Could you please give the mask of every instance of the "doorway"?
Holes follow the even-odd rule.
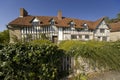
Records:
[[[52,36],[52,41],[53,43],[57,43],[58,41],[58,36]]]

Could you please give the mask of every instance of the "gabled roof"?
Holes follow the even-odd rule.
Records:
[[[49,21],[53,18],[55,20],[56,24],[54,24],[58,27],[70,27],[69,23],[71,22],[69,21],[74,21],[75,25],[75,28],[83,28],[82,24],[83,25],[85,22],[87,24],[89,29],[93,29],[93,30],[101,23],[104,18],[101,18],[96,21],[93,22],[93,21],[82,20],[73,18],[70,18],[62,17],[62,20],[59,20],[58,17],[50,16],[33,16],[29,15],[24,17],[19,17],[9,23],[8,25],[19,26],[32,26],[32,19],[33,21],[35,17],[36,18],[40,20],[41,22],[40,26],[41,24],[41,26],[50,25],[50,22]]]
[[[95,29],[104,19],[104,17],[101,18],[97,20],[93,23],[93,27],[91,28]]]

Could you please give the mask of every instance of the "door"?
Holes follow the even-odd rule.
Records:
[[[58,41],[58,36],[52,36],[52,41],[53,43],[57,43]]]

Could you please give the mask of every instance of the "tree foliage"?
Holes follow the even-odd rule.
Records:
[[[120,13],[117,14],[117,19],[120,20]]]
[[[112,18],[110,19],[109,17],[105,17],[106,24],[107,23],[115,23],[120,21],[120,14],[119,12],[116,16],[116,18]]]
[[[0,43],[9,43],[9,31],[7,30],[2,31],[4,32],[0,32]]]
[[[52,44],[50,45],[54,44],[49,40],[43,39],[45,40],[41,39],[38,39],[40,40],[34,40],[29,42],[29,43],[34,45],[39,44]]]
[[[10,44],[5,46],[0,52],[0,79],[5,80],[57,80],[57,78],[60,78],[60,70],[59,70],[61,66],[61,59],[64,55],[63,49],[62,51],[60,48],[59,50],[57,46],[48,44],[35,45],[24,43],[26,44],[15,43],[17,44]]]

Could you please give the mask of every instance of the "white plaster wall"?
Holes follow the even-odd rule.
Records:
[[[99,28],[103,28],[108,29],[108,27],[105,22],[104,19],[99,26]]]
[[[89,39],[92,40],[93,40],[93,35],[90,35]]]
[[[71,34],[64,34],[63,39],[64,40],[71,40]]]
[[[107,29],[109,29],[107,25],[106,26],[105,21],[103,21],[99,24],[101,25],[98,25],[96,30],[95,33],[96,34],[100,34],[104,36],[105,34],[109,34],[110,31]],[[105,33],[100,33],[100,29],[105,29]]]
[[[40,21],[36,18],[32,21],[34,22],[38,22]]]
[[[111,40],[109,38],[110,34],[110,30],[106,24],[104,20],[97,26],[97,30],[96,28],[94,35],[95,37],[93,38],[97,39],[98,35],[100,37],[104,36],[105,37],[106,36],[107,37],[107,41]],[[104,33],[100,33],[100,29],[105,29],[105,32]],[[100,38],[100,41],[102,41],[102,38]]]
[[[58,40],[63,40],[63,30],[64,29],[60,28],[58,30]]]
[[[56,26],[52,25],[52,31],[54,31],[58,32],[58,28]]]

